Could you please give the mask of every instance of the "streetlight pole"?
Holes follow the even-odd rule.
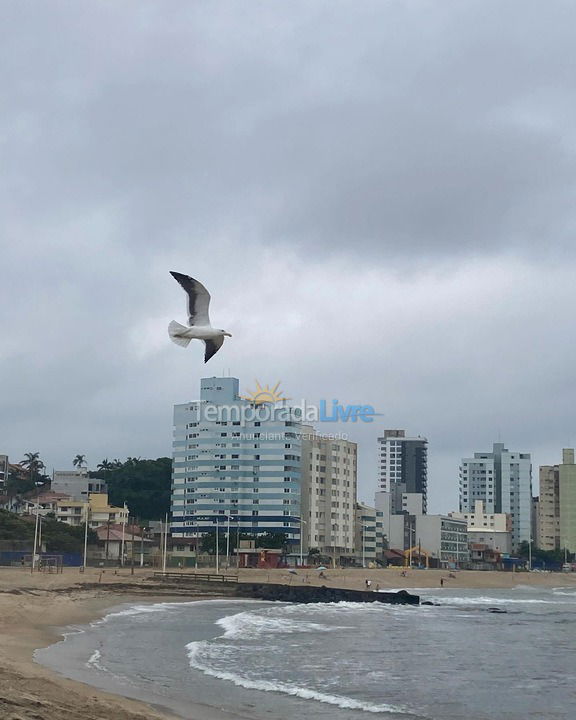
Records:
[[[120,566],[123,567],[124,565],[124,561],[125,539],[125,522],[123,522],[122,525],[121,552],[120,550]]]
[[[87,571],[86,570],[87,564],[87,554],[88,534],[89,512],[89,506],[86,507],[85,532],[84,535],[84,544],[83,567],[83,572]]]
[[[302,568],[303,564],[303,531],[302,524],[307,525],[308,523],[300,517],[300,518],[297,519],[300,521],[300,565]]]
[[[168,524],[168,515],[166,512],[165,521],[163,525],[164,534],[163,532],[162,553],[162,558],[163,574],[166,574],[167,552],[167,546]]]
[[[416,529],[411,526],[410,524],[409,529],[409,567],[412,568],[412,535],[414,532],[414,537],[415,535]]]
[[[216,521],[216,574],[220,573],[219,572],[219,519],[217,516]]]
[[[362,545],[362,566],[364,569],[366,565],[365,560],[365,531],[366,525],[362,523],[361,527]]]
[[[529,571],[533,570],[532,569],[532,538],[530,534],[529,541],[529,564],[528,562],[529,567]]]
[[[230,554],[230,515],[227,515],[227,530],[226,553],[226,569],[229,570]]]
[[[36,511],[36,515],[34,536],[33,553],[31,568],[31,572],[33,573],[35,569],[36,564],[37,544],[38,535],[39,517],[39,509],[37,506]]]

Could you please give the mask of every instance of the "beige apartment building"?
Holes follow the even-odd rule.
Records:
[[[560,509],[559,486],[559,466],[539,466],[539,490],[538,515],[538,535],[536,539],[537,546],[543,550],[555,550],[560,548]]]
[[[562,463],[557,465],[540,467],[539,531],[537,542],[540,549],[551,550],[566,548],[570,552],[576,552],[576,469],[574,449],[562,449]]]
[[[116,507],[109,504],[107,493],[89,494],[88,502],[68,497],[57,500],[55,513],[58,520],[74,526],[83,525],[86,520],[86,514],[88,511],[88,523],[90,528],[95,528],[109,524],[127,524],[129,512],[127,508]]]
[[[466,521],[468,539],[469,543],[478,544],[484,544],[497,551],[508,555],[512,549],[512,519],[508,513],[493,513],[485,512],[484,500],[476,500],[474,504],[474,510],[470,512],[452,512],[448,514],[452,518]]]
[[[511,519],[509,514],[505,513],[489,513],[485,512],[484,500],[476,500],[474,504],[474,510],[470,512],[450,512],[449,516],[460,519],[466,520],[468,528],[489,529],[495,532],[511,532]]]
[[[301,507],[303,530],[303,547],[306,552],[311,548],[317,548],[322,554],[330,556],[337,562],[341,556],[351,557],[354,553],[355,545],[355,512],[357,493],[357,445],[353,442],[320,435],[311,426],[302,426],[302,474]]]

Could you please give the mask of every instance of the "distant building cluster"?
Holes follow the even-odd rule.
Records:
[[[320,434],[282,403],[277,414],[271,407],[263,419],[239,422],[239,416],[249,417],[244,408],[227,419],[222,407],[244,406],[252,401],[240,398],[237,378],[206,378],[201,381],[200,400],[174,407],[172,535],[182,546],[195,546],[208,531],[236,532],[255,537],[267,533],[284,533],[292,555],[315,554],[334,564],[416,563],[444,567],[500,567],[525,543],[576,551],[574,507],[575,478],[568,467],[574,456],[565,450],[564,465],[541,469],[541,483],[549,483],[538,505],[532,494],[532,469],[530,453],[510,451],[501,443],[495,443],[491,452],[477,452],[460,462],[459,510],[437,515],[428,514],[428,440],[422,436],[408,436],[404,429],[387,429],[377,440],[378,461],[374,505],[358,502],[357,443]],[[205,412],[210,405],[220,406],[218,412]]]
[[[531,455],[494,443],[491,451],[478,451],[461,460],[458,479],[459,509],[441,514],[428,514],[428,442],[425,437],[408,435],[404,429],[386,429],[378,439],[373,505],[358,500],[358,445],[340,436],[325,435],[303,420],[302,412],[284,399],[266,404],[266,413],[254,398],[241,398],[238,378],[216,377],[201,379],[199,400],[174,406],[172,493],[169,527],[173,552],[183,561],[197,553],[207,535],[244,538],[243,562],[258,562],[257,548],[244,539],[283,537],[285,558],[294,565],[314,557],[320,563],[364,566],[394,564],[485,569],[507,567],[522,546],[576,554],[576,467],[573,449],[563,449],[561,463],[539,467],[539,497],[533,496]],[[106,484],[83,469],[54,472],[50,489],[21,498],[7,495],[5,489],[11,466],[7,455],[0,455],[0,508],[23,514],[48,514],[71,525],[87,525],[101,533],[108,526],[107,541],[111,543],[128,523],[128,509],[109,505]]]

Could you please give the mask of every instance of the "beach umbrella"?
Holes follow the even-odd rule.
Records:
[[[297,571],[293,569],[288,570],[288,572],[292,574],[297,574]]]
[[[316,568],[319,571],[324,571],[328,569],[328,568],[324,566],[320,566]]]

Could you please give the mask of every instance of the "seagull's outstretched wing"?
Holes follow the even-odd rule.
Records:
[[[220,336],[216,338],[209,340],[204,340],[205,348],[205,363],[220,349],[224,341],[224,336]]]
[[[188,321],[190,326],[199,325],[210,325],[209,312],[210,295],[206,289],[200,282],[189,276],[176,272],[169,272],[182,287],[188,295],[188,311],[189,317]]]

